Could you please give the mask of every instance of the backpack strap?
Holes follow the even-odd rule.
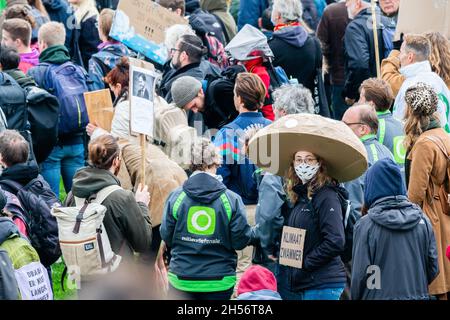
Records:
[[[102,189],[98,192],[97,193],[96,197],[92,202],[100,204],[102,204],[106,198],[114,192],[122,189],[119,185],[112,185]]]
[[[439,137],[435,136],[427,136],[426,138],[431,141],[436,145],[437,145],[439,149],[440,149],[443,154],[444,152],[444,154],[448,161],[450,161],[450,157],[447,149],[446,148],[444,143]]]
[[[2,189],[7,191],[15,195],[17,195],[17,194],[23,187],[21,184],[15,181],[7,179],[3,180],[0,180],[0,185],[2,188]]]

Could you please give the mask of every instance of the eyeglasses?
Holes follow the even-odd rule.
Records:
[[[177,51],[180,51],[180,49],[175,48],[171,48],[170,51],[171,54],[173,54]]]
[[[312,165],[316,164],[318,160],[314,158],[307,158],[303,159],[299,158],[297,159],[295,159],[295,163],[299,164],[303,164],[304,163],[308,165]]]

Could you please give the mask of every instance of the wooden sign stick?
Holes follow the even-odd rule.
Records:
[[[381,64],[380,60],[378,34],[377,26],[376,7],[376,0],[371,0],[372,4],[372,10],[373,30],[375,49],[376,62],[377,72],[377,78],[381,78]]]
[[[142,185],[143,188],[146,184],[146,135],[144,134],[140,134],[141,155],[141,180],[140,182]]]

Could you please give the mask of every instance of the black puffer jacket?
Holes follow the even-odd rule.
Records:
[[[345,239],[342,206],[338,193],[341,193],[345,197],[345,190],[335,185],[330,185],[320,188],[310,200],[307,196],[307,188],[301,184],[293,189],[298,194],[299,198],[294,208],[287,219],[285,219],[285,226],[303,229],[307,230],[306,231],[303,254],[303,268],[299,269],[290,267],[280,266],[279,280],[280,284],[290,291],[295,292],[332,285],[340,284],[344,285],[346,281],[346,276],[343,262],[339,255],[344,251]]]

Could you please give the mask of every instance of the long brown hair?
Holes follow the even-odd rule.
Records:
[[[332,183],[336,183],[335,179],[334,179],[327,174],[327,169],[325,164],[321,158],[316,156],[316,157],[320,164],[320,168],[318,172],[314,178],[309,182],[308,187],[308,197],[312,197],[319,189],[328,184]],[[287,175],[287,179],[285,187],[287,191],[289,199],[295,204],[298,200],[298,196],[294,189],[297,185],[302,184],[302,182],[296,173],[294,168],[295,152],[291,158],[291,162],[288,171]]]
[[[430,62],[432,66],[432,70],[440,76],[446,83],[450,83],[450,43],[448,39],[439,32],[428,32],[430,33],[425,33],[425,37],[430,41],[431,47]]]
[[[439,120],[438,112],[430,116],[423,115],[418,112],[414,112],[408,105],[405,112],[405,121],[404,130],[406,135],[404,142],[404,147],[409,150],[413,147],[417,140],[423,132],[427,129],[430,124],[431,120]]]

